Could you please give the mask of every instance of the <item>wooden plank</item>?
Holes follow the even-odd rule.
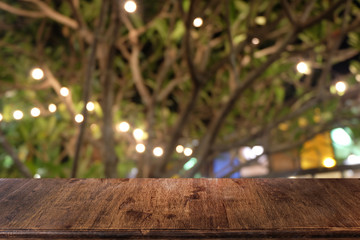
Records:
[[[256,238],[325,237],[360,238],[360,183],[359,179],[207,179],[0,179],[0,237],[23,238],[27,237],[40,238],[99,238],[184,238]]]

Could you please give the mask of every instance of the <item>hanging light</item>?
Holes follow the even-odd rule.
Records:
[[[336,161],[332,158],[328,157],[329,158],[325,158],[322,163],[324,167],[329,168],[331,168],[335,166],[336,165]]]
[[[79,123],[83,122],[84,118],[85,117],[81,114],[77,114],[74,119],[75,119],[76,122]]]
[[[184,147],[182,145],[178,145],[176,148],[176,152],[178,153],[182,153],[184,151]]]
[[[117,130],[121,132],[128,132],[130,128],[130,127],[129,123],[128,123],[124,121],[117,125]]]
[[[144,131],[138,128],[133,131],[133,135],[136,140],[140,140],[142,139],[144,135]]]
[[[3,119],[3,116],[0,112],[0,121],[4,120]]]
[[[157,147],[153,149],[153,152],[154,156],[159,157],[163,155],[163,149],[161,147]]]
[[[257,45],[261,42],[260,41],[258,38],[253,38],[252,40],[252,44]]]
[[[39,108],[35,107],[31,109],[30,113],[32,117],[36,117],[40,116],[41,111],[40,110]]]
[[[298,72],[303,74],[307,74],[311,72],[310,71],[308,64],[305,62],[302,61],[298,63],[296,67]]]
[[[32,78],[36,80],[40,80],[44,77],[44,73],[42,69],[38,68],[34,68],[33,70],[32,68],[31,74]]]
[[[140,143],[138,144],[137,144],[135,148],[138,153],[143,153],[146,149],[145,145]]]
[[[17,111],[14,111],[13,116],[15,120],[19,120],[23,118],[23,112],[19,110],[15,110]]]
[[[185,148],[184,151],[184,155],[187,156],[191,156],[193,152],[194,151],[190,148]]]
[[[48,108],[49,112],[53,113],[56,112],[57,108],[55,104],[49,104]]]
[[[95,107],[94,103],[90,101],[90,103],[89,101],[86,105],[86,109],[91,112],[92,111],[94,111]]]
[[[60,90],[60,95],[64,97],[68,96],[70,92],[68,88],[64,87],[63,86]]]
[[[335,85],[336,92],[340,95],[343,95],[347,89],[347,85],[346,83],[342,81],[338,81]]]
[[[194,19],[193,22],[193,26],[199,28],[197,27],[201,27],[203,24],[203,19],[199,17],[198,17]]]
[[[126,12],[132,13],[136,11],[137,7],[137,4],[133,1],[130,0],[128,1],[124,4],[124,8]]]

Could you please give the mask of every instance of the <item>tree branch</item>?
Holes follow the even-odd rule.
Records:
[[[0,131],[0,144],[13,160],[15,164],[19,170],[22,175],[27,178],[32,178],[32,175],[30,171],[26,166],[18,157],[16,153],[9,143],[8,142],[5,137],[1,130]]]
[[[55,11],[53,9],[43,2],[39,0],[24,0],[22,1],[30,2],[38,6],[38,8],[42,10],[45,15],[51,19],[69,27],[73,29],[77,29],[78,27],[78,25],[76,21]]]
[[[30,11],[16,8],[9,5],[3,2],[0,2],[0,9],[2,9],[8,12],[12,13],[16,15],[27,17],[36,18],[41,18],[45,17],[45,14],[42,12]]]
[[[83,101],[84,105],[82,110],[82,114],[84,119],[80,126],[80,130],[78,136],[75,149],[75,153],[74,158],[71,175],[71,178],[76,178],[80,154],[87,123],[88,113],[86,106],[90,99],[92,82],[93,72],[95,67],[96,53],[98,45],[98,42],[104,27],[105,18],[108,8],[108,1],[103,1],[100,12],[99,23],[96,29],[94,39],[91,47],[90,54],[86,67],[85,79],[83,89]]]

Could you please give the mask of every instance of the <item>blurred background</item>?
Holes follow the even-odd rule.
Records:
[[[63,0],[0,0],[0,177],[69,178],[132,177],[287,177],[291,178],[360,177],[360,1],[354,0],[265,1],[219,0],[107,0]]]

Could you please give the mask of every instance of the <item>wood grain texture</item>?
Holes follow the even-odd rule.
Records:
[[[0,179],[0,238],[54,238],[63,239],[74,238],[78,239],[91,238],[95,239],[138,238],[189,238],[193,239],[208,238],[216,239],[247,238],[255,239],[304,237],[305,238],[335,238],[339,239],[360,238],[360,179],[205,179]]]

